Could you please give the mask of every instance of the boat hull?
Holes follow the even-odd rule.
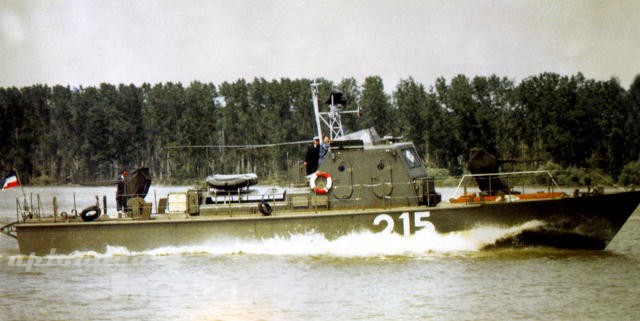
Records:
[[[368,209],[303,211],[275,210],[272,216],[262,216],[258,214],[237,215],[191,216],[169,219],[160,215],[152,220],[110,220],[89,222],[47,223],[21,223],[15,225],[20,252],[25,255],[33,254],[40,255],[70,253],[74,251],[89,251],[104,252],[108,246],[121,246],[133,251],[143,251],[161,247],[205,244],[231,240],[264,239],[276,236],[284,237],[311,232],[321,234],[331,240],[350,233],[362,231],[408,235],[424,228],[431,228],[440,233],[464,231],[482,227],[496,227],[503,228],[518,227],[530,222],[539,222],[533,228],[524,230],[500,240],[491,246],[532,246],[541,245],[567,248],[604,249],[640,203],[640,192],[621,193],[562,199],[455,205],[435,207],[416,206],[385,209]]]
[[[537,226],[523,230],[518,234],[508,236],[496,242],[495,246],[523,246],[540,245],[565,248],[604,249],[617,233],[638,206],[640,199],[640,192],[627,192],[621,193],[549,200],[504,203],[482,204],[478,208],[465,210],[464,215],[460,215],[454,220],[452,216],[437,212],[432,215],[432,221],[440,233],[470,229],[476,226],[491,226],[510,227],[521,226],[529,222],[541,222]]]

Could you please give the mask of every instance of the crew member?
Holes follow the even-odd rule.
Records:
[[[124,207],[125,201],[126,203],[125,186],[124,181],[126,176],[129,174],[125,168],[118,177],[117,182],[117,190],[116,195],[117,209],[118,211],[122,211]]]
[[[306,168],[307,175],[313,174],[317,170],[320,152],[319,136],[318,138],[317,136],[313,138],[313,142],[308,145],[307,152],[305,158],[304,164]]]
[[[329,137],[325,136],[324,139],[323,143],[320,146],[319,156],[318,167],[319,167],[322,165],[323,161],[327,154],[330,147],[330,141]]]

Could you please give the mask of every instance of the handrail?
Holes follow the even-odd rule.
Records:
[[[522,176],[540,174],[546,174],[551,181],[553,186],[552,189],[554,188],[561,189],[551,174],[548,170],[538,170],[534,171],[528,171],[508,172],[496,173],[474,174],[467,174],[463,175],[459,182],[454,194],[458,194],[461,187],[466,178],[485,177],[495,177],[518,176]]]
[[[19,222],[12,222],[1,227],[0,229],[0,233],[4,234],[11,237],[15,239],[17,239],[17,235],[13,234],[16,232],[12,233],[13,226]]]

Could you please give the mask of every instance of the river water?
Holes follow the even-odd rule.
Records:
[[[390,235],[353,234],[329,242],[320,235],[296,235],[289,239],[272,239],[250,242],[233,241],[187,247],[172,247],[137,253],[121,248],[110,248],[104,253],[87,252],[39,257],[18,255],[17,243],[11,238],[0,236],[0,320],[372,320],[637,320],[640,315],[640,214],[638,209],[605,251],[570,251],[539,248],[521,249],[479,250],[481,240],[500,232],[490,229],[458,234],[440,235],[429,231],[409,237]],[[115,209],[112,187],[48,187],[27,189],[27,193],[40,194],[42,206],[49,212],[51,195],[58,195],[59,209],[69,211],[73,206],[74,193],[78,210],[96,203],[94,195],[107,195],[111,214]],[[15,221],[15,198],[20,195],[20,188],[0,192],[0,221]],[[154,196],[163,197],[170,191],[184,191],[183,187],[152,187],[146,201],[153,202]]]

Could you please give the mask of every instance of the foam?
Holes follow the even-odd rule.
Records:
[[[47,256],[60,259],[93,258],[104,258],[126,256],[215,255],[238,255],[242,254],[284,256],[316,256],[321,255],[341,257],[363,257],[409,255],[422,255],[436,253],[476,252],[504,237],[516,234],[523,230],[535,228],[544,224],[538,221],[532,221],[520,226],[509,228],[491,227],[486,226],[476,228],[466,231],[441,234],[432,230],[424,229],[411,236],[404,236],[397,234],[386,234],[367,232],[355,232],[330,241],[319,233],[293,234],[287,237],[276,237],[258,240],[237,240],[231,239],[227,241],[186,246],[172,246],[143,251],[132,251],[124,247],[109,246],[104,253],[92,251],[78,251],[65,255],[52,254]]]

